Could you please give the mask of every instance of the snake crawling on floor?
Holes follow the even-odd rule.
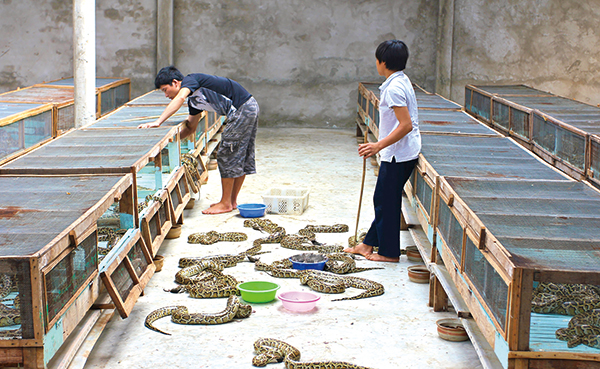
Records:
[[[146,317],[144,325],[148,328],[155,331],[166,335],[170,335],[170,333],[165,332],[153,326],[154,322],[159,319],[170,315],[173,322],[179,324],[193,325],[197,324],[204,325],[211,325],[227,323],[235,319],[240,319],[250,317],[253,308],[249,305],[241,303],[236,296],[229,296],[226,307],[223,311],[216,313],[189,313],[187,307],[183,306],[166,306],[153,311]]]
[[[261,338],[254,342],[254,349],[256,353],[252,361],[252,366],[263,367],[270,363],[277,363],[283,361],[287,369],[370,369],[370,368],[346,362],[338,361],[300,362],[300,351],[293,346],[281,340],[270,338]]]

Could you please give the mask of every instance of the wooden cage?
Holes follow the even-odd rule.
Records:
[[[53,125],[54,118],[56,111],[53,104],[48,103],[44,104],[38,103],[16,103],[8,102],[4,103],[0,102],[0,165],[9,161],[51,140],[55,133]]]
[[[98,118],[105,115],[123,105],[129,101],[131,96],[130,87],[131,83],[129,78],[96,77],[95,86],[96,84],[96,117]],[[74,78],[65,78],[36,85],[35,86],[47,87],[45,86],[60,87],[70,89],[74,89]]]
[[[90,174],[113,173],[131,173],[135,175],[134,183],[136,187],[135,200],[139,204],[149,195],[153,195],[166,185],[180,166],[180,153],[177,127],[161,127],[150,130],[128,129],[82,129],[70,132],[29,153],[1,167],[0,174]],[[136,207],[134,215],[134,225],[139,227],[139,215]]]
[[[132,305],[155,269],[149,252],[144,242],[138,243],[140,233],[131,222],[135,208],[134,193],[134,178],[132,174],[113,175],[82,175],[64,176],[42,175],[20,176],[0,175],[0,230],[0,263],[3,325],[0,329],[0,364],[21,366],[27,368],[43,368],[68,338],[101,294],[100,279],[104,280],[106,290],[112,293],[123,293],[121,301],[114,302],[121,315],[129,314],[125,305]],[[104,241],[100,241],[99,234],[103,228],[102,217],[113,210],[117,211],[124,234],[100,262],[100,249]],[[124,293],[124,283],[115,283],[117,274],[104,273],[104,269],[117,271],[125,259],[115,255],[135,255],[134,269],[135,293]]]
[[[556,338],[555,331],[560,328],[566,328],[571,316],[554,313],[549,314],[532,312],[532,297],[536,286],[543,283],[600,285],[600,263],[595,255],[600,247],[600,238],[593,232],[600,224],[600,194],[583,184],[569,181],[528,181],[473,179],[441,177],[438,193],[439,199],[435,226],[437,231],[436,247],[454,282],[463,295],[471,313],[485,337],[505,367],[514,368],[545,368],[600,367],[600,353],[597,348],[582,346],[568,348],[567,343]]]
[[[59,87],[41,86],[32,86],[0,94],[0,102],[19,103],[34,103],[39,104],[44,103],[49,103],[53,104],[55,109],[53,125],[53,138],[75,127],[74,106],[74,90]]]

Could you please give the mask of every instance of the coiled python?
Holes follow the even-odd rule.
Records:
[[[533,290],[532,303],[532,311],[537,313],[571,315],[575,315],[596,309],[600,309],[600,287],[587,284],[568,284],[546,283],[541,283]]]
[[[281,340],[270,338],[261,338],[254,342],[254,349],[256,353],[252,361],[252,366],[263,367],[270,363],[277,363],[283,361],[287,369],[370,369],[367,367],[361,366],[346,362],[336,361],[304,362],[300,362],[300,351],[296,348]]]
[[[223,311],[216,313],[189,313],[187,307],[183,306],[169,306],[160,308],[151,312],[145,319],[145,326],[150,329],[163,334],[170,335],[170,333],[165,332],[153,326],[154,322],[159,319],[170,315],[173,322],[178,324],[195,325],[193,324],[208,325],[223,324],[231,321],[234,319],[240,319],[249,317],[252,312],[252,306],[240,303],[236,296],[229,296],[226,307]]]
[[[18,293],[12,302],[14,309],[0,302],[0,327],[4,327],[21,324],[20,307],[20,296]],[[7,274],[3,274],[0,278],[0,298],[3,302],[12,300],[11,298],[5,299],[13,290],[15,286],[13,279],[13,277]],[[12,338],[16,332],[13,330],[5,332],[11,332],[6,334],[8,338]]]
[[[589,311],[577,315],[570,319],[567,328],[558,329],[555,334],[558,339],[566,341],[569,348],[575,347],[581,344],[594,348],[600,349],[600,311]]]
[[[202,232],[190,234],[188,237],[188,243],[195,244],[201,244],[208,245],[213,244],[220,241],[235,242],[241,242],[247,240],[247,234],[240,232],[225,232],[221,233],[214,231],[207,232]]]
[[[318,292],[327,293],[343,293],[347,288],[351,287],[365,290],[365,292],[355,296],[331,300],[333,301],[352,300],[377,296],[384,294],[384,286],[377,282],[363,278],[348,276],[340,276],[327,272],[309,269],[305,270],[301,270],[291,269],[291,263],[288,259],[284,259],[270,264],[263,263],[258,260],[255,263],[255,269],[264,271],[274,277],[281,278],[299,278],[301,283]]]

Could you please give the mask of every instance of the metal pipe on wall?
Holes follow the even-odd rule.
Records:
[[[95,75],[96,64],[95,37],[95,0],[73,0],[73,49],[74,53],[73,57],[75,112],[74,116],[75,120],[75,127],[78,128],[85,126],[94,122],[96,118]]]

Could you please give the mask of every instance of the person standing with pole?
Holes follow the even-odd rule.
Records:
[[[421,138],[418,123],[418,110],[415,93],[409,78],[403,73],[409,54],[406,44],[398,40],[388,40],[379,45],[375,54],[378,74],[387,78],[380,87],[380,98],[379,109],[380,117],[378,142],[360,144],[358,150],[359,155],[366,158],[380,153],[381,164],[373,198],[375,213],[375,217],[362,243],[343,251],[363,255],[370,261],[399,262],[400,254],[400,230],[402,195],[403,188],[416,165],[421,148]],[[374,247],[379,247],[377,254],[372,251]]]
[[[256,173],[255,162],[255,141],[258,125],[259,105],[252,95],[237,82],[227,78],[198,73],[185,76],[173,66],[161,68],[155,79],[155,87],[163,92],[167,98],[172,100],[158,119],[153,122],[139,125],[138,128],[149,128],[158,127],[181,108],[187,98],[188,99],[189,115],[184,121],[180,135],[182,139],[196,132],[202,111],[214,111],[226,117],[220,145],[217,154],[217,161],[221,177],[222,193],[221,200],[201,212],[205,214],[216,214],[230,212],[237,208],[237,197],[242,187],[246,175]]]

